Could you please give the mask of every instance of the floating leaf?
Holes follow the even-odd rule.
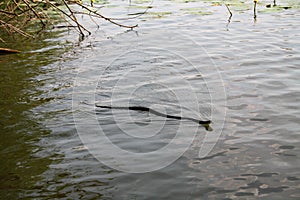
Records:
[[[179,3],[184,3],[195,2],[202,1],[200,0],[171,0],[171,1]]]
[[[162,18],[172,14],[172,12],[147,12],[146,14],[151,16],[153,18]]]
[[[194,15],[201,15],[201,16],[205,15],[209,15],[214,14],[210,11],[206,11],[208,10],[204,8],[185,8],[180,10],[184,11],[184,13]]]
[[[153,1],[151,0],[134,0],[133,3],[138,4],[150,3]]]

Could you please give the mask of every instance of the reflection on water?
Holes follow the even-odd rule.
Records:
[[[136,31],[125,32],[106,23],[103,24],[102,31],[98,31],[73,50],[68,50],[64,35],[52,40],[40,40],[33,44],[38,51],[29,52],[31,45],[24,43],[24,54],[4,56],[0,57],[1,88],[0,92],[1,112],[1,146],[0,197],[6,199],[15,199],[21,196],[40,198],[83,199],[230,199],[254,199],[258,197],[267,199],[300,198],[299,185],[300,180],[299,167],[299,108],[300,14],[297,7],[278,12],[266,12],[264,6],[265,1],[259,4],[257,22],[253,23],[251,4],[245,4],[250,8],[235,6],[230,24],[226,27],[228,14],[226,7],[193,1],[186,3],[162,1],[152,3],[153,8],[150,14],[143,16],[143,20],[136,19],[140,26]],[[213,94],[217,90],[207,90],[203,81],[208,85],[214,85],[216,70],[211,66],[212,61],[219,69],[223,77],[227,98],[227,112],[226,123],[218,143],[207,157],[198,158],[199,150],[207,134],[205,130],[199,129],[191,145],[184,155],[167,167],[151,173],[129,174],[112,169],[98,162],[81,142],[76,132],[72,110],[72,87],[77,71],[82,71],[90,78],[101,77],[96,88],[96,101],[110,100],[110,87],[118,82],[120,87],[116,98],[118,105],[126,102],[126,94],[133,88],[138,88],[132,95],[130,104],[157,102],[155,109],[173,113],[178,112],[175,95],[171,92],[185,90],[178,78],[192,83],[197,99],[203,101],[199,105],[204,105],[210,98],[207,91]],[[167,120],[164,129],[153,140],[148,143],[143,139],[133,141],[121,134],[115,126],[110,112],[98,111],[97,116],[99,121],[110,134],[112,141],[124,148],[135,152],[148,151],[162,147],[173,138],[179,121]],[[113,114],[121,121],[122,126],[134,130],[148,130],[140,133],[145,137],[152,134],[147,125],[161,123],[163,119],[143,113],[134,112],[126,113],[119,111]],[[135,1],[130,8],[125,2],[115,3],[120,7],[104,8],[102,12],[117,16],[125,12],[137,12],[149,3]],[[171,47],[193,63],[201,73],[195,71],[185,62],[161,50],[155,57],[145,51],[132,52],[145,47],[162,48]],[[211,113],[209,109],[204,112],[185,112],[194,117],[209,117]],[[94,106],[88,98],[83,103],[89,114],[93,112]],[[171,34],[179,30],[190,40],[183,41]],[[188,95],[182,95],[187,107],[194,103]],[[211,123],[213,127],[220,126],[221,119],[217,118]],[[169,65],[177,69],[177,74],[163,68]],[[106,74],[94,74],[95,70],[107,68]],[[162,79],[173,87],[166,88],[159,84]],[[192,123],[185,123],[187,134],[193,127]],[[135,70],[120,82],[117,81],[130,70]],[[213,106],[212,112],[222,112],[222,108]],[[212,60],[208,59],[199,46],[203,47]],[[136,87],[144,80],[149,82],[142,87]],[[163,105],[159,104],[163,99],[170,104]],[[157,40],[160,35],[166,41]],[[198,107],[203,110],[211,106]],[[122,53],[131,51],[127,56]],[[190,9],[199,6],[198,10]],[[90,92],[86,86],[86,93]],[[120,59],[113,62],[116,57]],[[217,98],[215,102],[222,101]]]
[[[0,137],[1,142],[0,187],[0,199],[16,199],[22,194],[35,189],[36,181],[40,179],[39,175],[43,173],[51,162],[51,155],[40,145],[41,139],[51,132],[38,122],[39,118],[39,113],[35,113],[34,108],[53,100],[53,98],[48,98],[40,88],[45,84],[45,80],[37,78],[48,72],[51,67],[51,63],[55,62],[62,51],[57,50],[47,49],[49,45],[55,45],[55,42],[39,41],[38,39],[29,43],[25,40],[10,41],[10,38],[7,38],[6,42],[15,48],[22,49],[23,53],[15,55],[4,55],[0,57],[0,71],[1,77],[0,102],[1,106],[0,119],[1,132]],[[41,49],[46,47],[46,50],[39,53],[30,52],[32,49],[31,44],[34,48]],[[46,34],[47,37],[55,37],[58,32],[50,34]]]

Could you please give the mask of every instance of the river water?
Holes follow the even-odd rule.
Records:
[[[17,44],[8,40],[9,47],[23,50],[21,54],[0,56],[1,87],[0,94],[1,109],[0,116],[1,134],[0,199],[202,199],[300,199],[299,125],[300,77],[300,4],[294,1],[277,1],[278,6],[270,8],[264,6],[274,1],[259,1],[257,19],[253,19],[253,2],[228,1],[234,16],[229,20],[228,11],[221,1],[141,1],[131,2],[115,1],[100,9],[105,15],[120,18],[143,11],[150,6],[148,13],[134,19],[117,21],[128,25],[139,24],[134,30],[127,30],[100,20],[100,29],[87,17],[79,18],[93,34],[80,42],[74,30],[56,28],[34,41],[22,40]],[[99,108],[94,105],[122,107],[135,106],[145,106],[166,114],[202,120],[211,119],[210,130],[190,120],[166,118],[145,112],[122,109],[111,109]]]

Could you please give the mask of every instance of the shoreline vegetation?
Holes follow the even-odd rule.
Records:
[[[47,28],[53,26],[59,22],[65,22],[67,27],[73,28],[78,31],[81,41],[86,36],[92,33],[87,29],[77,19],[79,15],[87,15],[93,18],[99,18],[121,27],[131,29],[137,27],[137,25],[125,25],[118,22],[118,19],[112,19],[101,14],[98,9],[93,6],[95,0],[52,0],[3,0],[0,4],[0,32],[6,37],[21,36],[25,38],[34,38],[43,32]],[[1,54],[10,53],[18,53],[19,51],[0,47],[0,50]],[[0,37],[0,42],[5,43],[5,38]]]

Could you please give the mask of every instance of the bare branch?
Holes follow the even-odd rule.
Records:
[[[36,9],[33,9],[29,3],[28,4],[27,0],[22,0],[27,6],[34,14],[40,21],[44,28],[46,25],[40,17],[39,14],[34,10]]]
[[[256,14],[256,10],[257,0],[254,0],[254,20],[256,20],[257,16]]]
[[[231,18],[233,14],[232,13],[228,5],[226,3],[225,5],[230,15],[230,19]]]
[[[104,16],[100,14],[96,11],[91,10],[91,9],[84,5],[83,4],[81,5],[78,3],[75,4],[79,5],[83,8],[91,13],[93,13],[96,17],[103,18],[105,20],[109,21],[111,23],[121,27],[128,28],[132,29],[138,26],[138,25],[129,26],[121,24],[118,23],[114,21],[110,18]],[[86,14],[88,13],[81,12],[81,14]]]
[[[89,31],[80,25],[78,21],[77,20],[76,16],[75,15],[69,6],[66,2],[65,0],[62,0],[69,11],[71,15],[72,16],[67,15],[77,24],[78,30],[79,30],[82,37],[84,37],[84,34],[82,30],[80,29],[83,28],[90,34],[91,34]]]
[[[75,16],[73,11],[72,11],[69,6],[67,7],[69,11],[71,10],[71,12],[70,14],[67,13],[55,5],[53,3],[49,2],[52,6],[62,13],[76,23],[78,29],[82,37],[83,35],[84,37],[84,34],[82,30],[81,29],[85,30],[85,31],[89,33],[87,34],[91,34],[92,33],[85,28],[78,22],[76,17]],[[74,19],[73,17],[75,17],[75,20]]]
[[[19,16],[15,13],[10,12],[0,9],[0,13],[3,13],[8,15]]]
[[[0,19],[0,23],[3,27],[4,26],[9,29],[14,31],[24,36],[25,37],[30,38],[34,38],[33,36],[27,33],[12,25],[1,20]]]
[[[100,18],[120,27],[128,28],[132,29],[138,26],[136,25],[132,26],[119,23],[114,20],[131,19],[136,18],[145,13],[152,6],[148,6],[144,12],[140,13],[136,13],[137,16],[125,18],[113,18],[107,17],[101,14],[97,11],[93,9],[89,6],[84,4],[78,0],[72,2],[79,6],[83,9],[80,11],[77,9],[70,6],[70,2],[67,0],[60,0],[60,4],[56,1],[50,2],[52,1],[47,0],[40,2],[34,2],[34,0],[5,0],[4,3],[0,3],[2,9],[0,9],[0,29],[3,29],[10,34],[15,33],[13,32],[20,34],[25,37],[29,38],[33,38],[33,36],[25,31],[27,27],[31,24],[30,22],[34,19],[38,19],[40,24],[42,25],[42,30],[35,30],[35,34],[39,34],[45,27],[48,23],[48,19],[51,19],[51,15],[48,15],[44,8],[49,6],[62,16],[61,18],[66,21],[70,25],[74,25],[75,28],[79,33],[82,39],[83,39],[86,34],[91,34],[91,32],[84,27],[78,20],[77,14],[88,15],[92,21],[98,25],[95,20],[96,18]],[[65,8],[61,8],[57,5],[64,5]],[[90,0],[92,7],[94,0]]]

